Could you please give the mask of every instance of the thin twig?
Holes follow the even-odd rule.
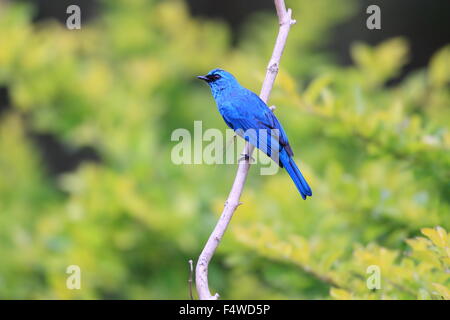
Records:
[[[220,218],[218,222],[199,257],[196,268],[196,286],[198,294],[200,300],[214,300],[219,298],[219,294],[211,295],[208,284],[208,266],[210,261],[222,238],[235,211],[240,204],[240,198],[248,173],[250,166],[250,160],[254,147],[247,142],[242,153],[249,156],[239,161],[237,173],[232,187]],[[291,18],[292,13],[291,9],[286,10],[284,0],[274,0],[280,26],[279,31],[272,55],[268,65],[266,74],[260,94],[260,98],[267,103],[276,77],[279,69],[279,64],[286,42],[289,31],[291,27],[296,21]]]
[[[193,300],[194,300],[193,293],[192,285],[193,281],[193,261],[191,258],[188,262],[190,266],[190,270],[188,282],[189,284],[189,289],[190,299]]]

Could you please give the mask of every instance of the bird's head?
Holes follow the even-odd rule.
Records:
[[[224,70],[220,69],[212,69],[207,75],[203,76],[197,76],[197,78],[203,80],[207,82],[213,92],[213,94],[221,91],[225,89],[231,88],[239,84],[238,83],[234,76],[230,73]]]

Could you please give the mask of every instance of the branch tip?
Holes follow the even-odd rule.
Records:
[[[193,300],[194,300],[192,287],[193,277],[193,261],[191,258],[188,262],[190,266],[190,273],[188,281],[189,285],[189,289],[190,299]]]

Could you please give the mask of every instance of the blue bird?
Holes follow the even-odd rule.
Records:
[[[221,69],[214,69],[204,76],[199,76],[196,78],[206,81],[210,87],[219,111],[227,125],[247,141],[261,150],[279,164],[279,166],[285,168],[295,184],[303,199],[308,196],[312,196],[312,191],[293,159],[293,152],[289,144],[287,136],[283,128],[273,112],[268,107],[265,102],[260,99],[260,97],[251,91],[241,86],[232,74]]]

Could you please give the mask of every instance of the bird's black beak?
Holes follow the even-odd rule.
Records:
[[[208,76],[197,76],[198,79],[203,80],[207,82],[210,82],[212,79]]]

